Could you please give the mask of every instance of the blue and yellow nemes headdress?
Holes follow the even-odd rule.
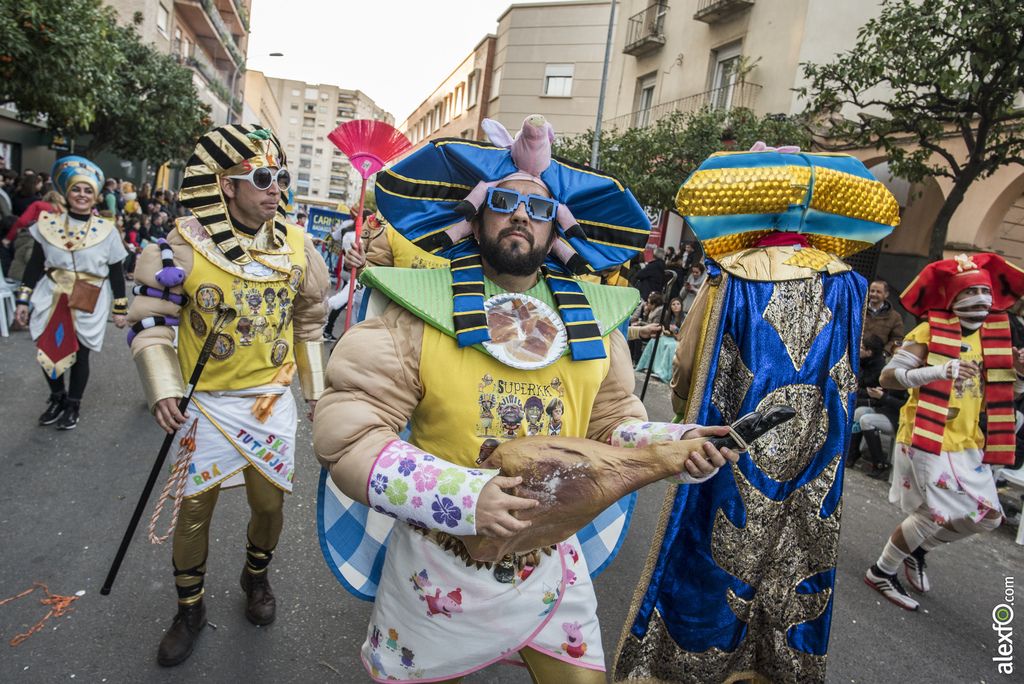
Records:
[[[565,321],[573,360],[604,358],[604,348],[593,314],[573,275],[603,270],[625,263],[645,247],[650,231],[650,220],[627,188],[614,177],[552,156],[549,150],[554,131],[541,115],[529,116],[514,141],[497,122],[487,121],[484,126],[494,144],[461,139],[436,139],[378,176],[375,195],[379,212],[403,236],[426,251],[451,259],[455,307],[454,324],[460,348],[489,340],[483,303],[484,292],[481,256],[468,224],[481,209],[487,190],[513,174],[528,174],[544,185],[560,204],[556,218],[557,232],[555,243],[542,271]]]
[[[844,258],[869,247],[889,234],[899,223],[899,207],[893,195],[854,157],[838,154],[816,154],[768,150],[752,152],[718,153],[706,160],[683,184],[676,196],[677,208],[700,240],[707,256],[713,258],[753,246],[772,232],[800,233],[813,248]]]
[[[75,183],[85,183],[93,188],[94,193],[97,197],[105,179],[104,173],[96,164],[80,156],[68,156],[57,160],[51,170],[51,177],[55,187],[62,195],[67,196],[68,191]]]

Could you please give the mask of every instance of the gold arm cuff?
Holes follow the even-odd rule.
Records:
[[[295,342],[294,351],[302,393],[305,400],[310,401],[318,400],[325,389],[325,365],[323,340],[307,342]]]
[[[159,401],[168,398],[179,398],[184,396],[184,384],[177,356],[173,347],[162,344],[154,344],[144,348],[135,357],[135,362],[146,397],[147,402],[151,411]]]

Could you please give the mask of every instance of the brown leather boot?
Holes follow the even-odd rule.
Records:
[[[255,625],[269,625],[275,620],[276,599],[270,586],[267,571],[259,574],[252,574],[244,567],[239,583],[247,597],[246,618]]]
[[[207,623],[205,607],[202,598],[192,605],[179,605],[179,609],[170,628],[166,632],[160,643],[158,653],[158,664],[166,667],[175,666],[185,661],[192,653],[198,633]]]

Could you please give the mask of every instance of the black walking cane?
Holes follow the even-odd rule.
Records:
[[[663,331],[665,329],[667,317],[671,315],[671,311],[667,296],[678,276],[677,272],[670,270],[670,276],[663,290],[663,296],[664,302],[661,323]],[[651,375],[654,361],[660,339],[662,335],[660,331],[655,339],[644,382],[639,398],[643,402]]]
[[[143,490],[140,498],[100,592],[104,596],[109,595],[120,567],[156,482],[177,432],[166,436]],[[217,309],[213,322],[183,396],[178,403],[178,412],[185,413],[193,393],[220,333],[236,316],[237,312],[229,306],[222,304]]]

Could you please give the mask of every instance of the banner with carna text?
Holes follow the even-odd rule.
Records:
[[[330,238],[331,233],[343,222],[350,219],[349,214],[313,206],[309,208],[306,230],[315,239],[323,240],[318,245],[321,253],[325,259],[332,274],[340,258],[340,244]]]

